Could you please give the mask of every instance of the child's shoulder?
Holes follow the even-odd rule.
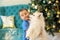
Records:
[[[23,20],[24,25],[25,24],[29,22],[28,20]]]
[[[28,22],[28,20],[23,20],[23,22]]]

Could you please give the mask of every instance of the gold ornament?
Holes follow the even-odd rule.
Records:
[[[48,17],[44,18],[47,19],[47,18]]]
[[[60,33],[60,30],[59,31]]]
[[[60,13],[58,10],[57,12],[58,16]]]
[[[50,13],[48,11],[47,16],[50,16]]]
[[[56,0],[56,3],[60,3],[58,2],[60,1]]]
[[[60,20],[58,20],[58,23],[60,23]]]
[[[50,4],[52,2],[50,1],[47,3]]]
[[[46,11],[48,11],[47,7],[45,10]]]
[[[35,8],[36,10],[38,6],[36,4]]]
[[[47,31],[48,30],[51,28],[47,27]]]
[[[53,25],[53,29],[54,28],[57,26]]]
[[[32,6],[33,7],[36,5],[33,3]]]
[[[59,15],[55,16],[58,18],[59,18]]]
[[[30,12],[30,9],[28,9],[28,12]]]
[[[47,27],[46,25],[48,31],[50,28],[47,24]]]

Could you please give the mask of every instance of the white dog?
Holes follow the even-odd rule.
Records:
[[[43,13],[38,12],[34,12],[36,13],[32,13],[34,14],[30,16],[30,21],[31,19],[30,24],[30,25],[26,33],[26,37],[30,39],[28,40],[48,40],[46,31],[45,30],[45,23],[43,15]]]

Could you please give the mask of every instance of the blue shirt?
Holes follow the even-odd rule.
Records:
[[[23,30],[27,30],[29,26],[29,22],[27,20],[23,20],[22,25]]]

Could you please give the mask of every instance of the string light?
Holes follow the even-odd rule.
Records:
[[[53,25],[53,29],[54,28],[57,26]]]
[[[60,1],[56,0],[56,3],[60,3],[58,2]]]
[[[59,18],[59,15],[56,15],[57,18]]]
[[[47,19],[47,18],[48,17],[44,18]]]
[[[60,30],[59,31],[60,33]]]
[[[45,0],[42,2],[45,3]]]
[[[36,6],[34,5],[36,4],[32,3],[32,7]]]
[[[48,31],[50,28],[50,26],[48,25],[46,25]]]
[[[37,6],[36,4],[35,9],[37,9],[38,5]]]
[[[58,10],[57,12],[58,16],[60,13]]]
[[[30,12],[29,8],[28,11],[29,12]]]
[[[50,15],[49,11],[47,14],[48,18]]]
[[[52,2],[50,1],[47,3],[50,4]]]
[[[46,11],[48,11],[47,7],[45,10]]]
[[[48,30],[51,28],[47,27],[47,31]]]
[[[58,20],[58,23],[60,23],[60,20]]]

